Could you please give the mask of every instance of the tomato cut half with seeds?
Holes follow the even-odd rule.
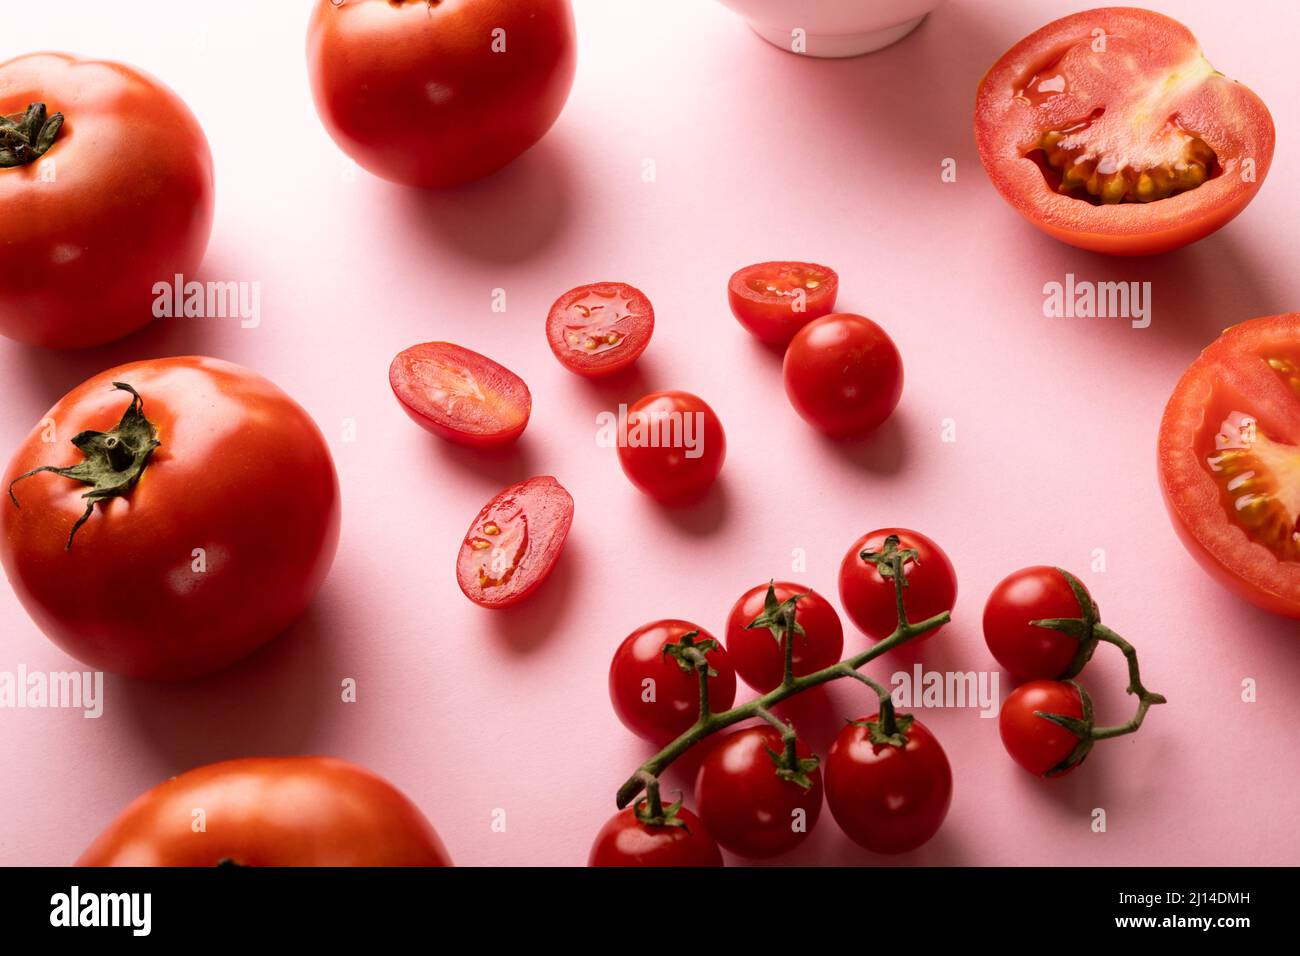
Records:
[[[1228,329],[1194,361],[1178,383],[1164,413],[1159,436],[1159,470],[1166,503],[1176,529],[1187,548],[1210,574],[1238,595],[1269,611],[1300,619],[1300,312],[1253,319]]]
[[[600,282],[577,287],[565,293],[551,306],[546,325],[547,339],[555,356],[565,368],[581,376],[595,378],[616,374],[633,364],[648,346],[654,327],[654,310],[647,296],[638,289],[621,282]]]
[[[390,366],[390,384],[395,395],[406,412],[417,424],[447,440],[475,447],[497,447],[515,441],[525,429],[531,412],[531,395],[525,382],[510,370],[483,355],[447,342],[431,342],[410,347],[397,355]]]
[[[1276,133],[1268,109],[1250,89],[1213,69],[1188,28],[1164,15],[1133,8],[1105,8],[1078,13],[1052,22],[1020,41],[993,66],[979,86],[975,114],[976,139],[984,166],[1001,195],[1038,228],[1067,243],[1098,252],[1131,255],[1158,253],[1183,246],[1216,231],[1242,211],[1259,189],[1271,163]]]
[[[516,604],[531,595],[549,576],[563,549],[573,518],[574,502],[566,489],[552,476],[540,476],[509,486],[491,499],[480,511],[464,537],[457,559],[456,573],[459,586],[469,599],[482,607],[501,608]]]
[[[833,311],[838,291],[838,274],[831,268],[811,263],[788,261],[771,261],[748,266],[735,272],[728,282],[728,297],[731,310],[737,319],[751,334],[767,344],[783,346],[807,323]]]

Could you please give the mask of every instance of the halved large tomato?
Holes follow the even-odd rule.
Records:
[[[1165,252],[1205,237],[1235,217],[1256,194],[1268,170],[1274,149],[1274,127],[1268,110],[1251,90],[1216,71],[1205,58],[1193,35],[1181,23],[1156,13],[1132,8],[1107,8],[1082,12],[1054,21],[1020,41],[998,60],[979,85],[975,114],[975,135],[984,166],[1003,197],[1036,226],[1064,242],[1098,252],[1135,255]]]
[[[1159,468],[1167,505],[1182,542],[1211,575],[1244,599],[1275,613],[1300,619],[1300,312],[1253,319],[1228,329],[1196,359],[1180,380],[1166,408],[1159,434]]]

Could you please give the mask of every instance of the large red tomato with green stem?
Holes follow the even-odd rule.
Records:
[[[389,180],[418,187],[446,187],[471,182],[503,167],[541,139],[560,114],[572,85],[576,62],[574,26],[570,0],[460,0],[441,2],[426,0],[317,0],[308,30],[307,55],[311,88],[318,114],[334,141],[364,168]]]
[[[1274,613],[1300,619],[1300,312],[1252,319],[1228,329],[1195,360],[1181,378],[1167,404],[1159,431],[1158,457],[1161,486],[1174,527],[1189,552],[1213,578],[1240,597]]]
[[[230,866],[452,866],[452,861],[436,831],[419,809],[390,783],[362,767],[331,757],[297,756],[236,759],[200,767],[165,781],[137,798],[94,840],[77,861],[78,866],[134,866],[195,867]]]
[[[157,79],[124,64],[45,52],[0,63],[0,209],[5,210],[0,262],[0,334],[30,344],[61,348],[94,346],[125,336],[154,319],[155,283],[171,284],[175,275],[191,276],[204,256],[212,224],[214,192],[211,154],[201,127],[186,105]]]
[[[319,429],[301,406],[262,376],[223,360],[193,356],[147,360],[120,366],[89,379],[63,397],[21,443],[4,476],[9,498],[0,504],[0,555],[10,584],[34,620],[56,644],[86,664],[134,677],[176,679],[209,672],[242,658],[284,630],[305,611],[331,565],[339,536],[339,487],[330,452]]]

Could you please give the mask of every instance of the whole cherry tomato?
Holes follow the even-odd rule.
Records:
[[[737,673],[752,687],[763,694],[774,689],[784,680],[785,652],[782,606],[796,596],[795,623],[802,633],[795,632],[793,643],[792,670],[795,677],[801,677],[837,663],[843,649],[843,629],[835,609],[817,592],[793,583],[784,582],[757,586],[745,592],[732,608],[727,621],[726,646]],[[750,624],[761,617],[763,622],[751,629]]]
[[[902,853],[917,848],[933,837],[946,817],[951,802],[952,788],[951,768],[942,747],[926,727],[909,715],[898,717],[898,729],[905,742],[890,741],[881,736],[878,713],[846,725],[833,742],[826,761],[825,778],[827,803],[837,823],[850,838],[867,849],[881,853]]]
[[[839,578],[839,592],[843,608],[859,629],[877,641],[890,636],[897,627],[896,595],[894,581],[879,574],[881,563],[862,558],[863,551],[878,555],[884,553],[889,537],[898,537],[897,549],[911,553],[902,566],[907,584],[904,590],[904,606],[910,622],[916,623],[955,607],[957,592],[956,574],[952,564],[942,549],[930,538],[918,532],[899,528],[887,528],[870,532],[856,540],[842,561]],[[927,640],[940,631],[942,626],[917,637],[917,641]]]
[[[214,194],[212,160],[204,133],[185,103],[153,77],[120,63],[43,52],[0,63],[0,209],[4,210],[3,252],[0,256],[0,334],[34,345],[76,349],[112,341],[147,325],[154,316],[157,283],[172,284],[175,275],[191,276],[204,256],[212,223]]]
[[[1079,640],[1057,630],[1031,625],[1031,621],[1068,618],[1083,618],[1086,611],[1095,614],[1091,598],[1081,582],[1076,582],[1089,606],[1084,608],[1061,569],[1045,566],[1033,566],[1014,572],[995,586],[985,606],[983,628],[986,642],[995,659],[1018,681],[1060,678],[1070,670],[1080,647]]]
[[[716,712],[729,709],[735,701],[736,675],[727,651],[705,630],[686,621],[672,619],[656,621],[634,630],[616,649],[609,671],[609,693],[615,712],[622,723],[637,736],[658,744],[669,742],[691,727],[698,718],[700,707],[698,674],[689,655],[681,654],[683,647],[698,647],[714,673],[709,678],[710,709]]]
[[[888,418],[900,400],[903,387],[903,366],[897,347],[881,327],[863,316],[846,313],[831,313],[804,325],[794,336],[784,357],[783,376],[787,396],[798,414],[817,429],[835,438],[859,436],[872,432]]]
[[[636,487],[662,503],[672,505],[688,503],[701,497],[715,482],[726,457],[726,439],[721,423],[713,409],[695,395],[680,390],[650,393],[631,406],[626,417],[626,434],[618,437],[618,455],[624,472]]]
[[[332,563],[339,535],[339,487],[330,452],[319,429],[301,406],[267,380],[242,367],[217,359],[191,356],[148,360],[120,366],[87,380],[61,399],[20,445],[4,477],[11,499],[0,504],[0,557],[14,591],[42,630],[65,651],[87,664],[135,677],[177,679],[209,672],[242,658],[286,629],[306,610]]]
[[[782,767],[784,746],[780,733],[770,725],[744,729],[725,736],[703,761],[697,775],[695,793],[699,815],[709,833],[724,848],[741,856],[757,859],[773,857],[792,850],[804,840],[818,822],[823,798],[821,774],[810,751],[801,740],[796,744],[800,768]]]
[[[479,179],[505,166],[542,138],[559,116],[571,89],[576,62],[573,16],[569,0],[458,0],[452,3],[423,0],[318,0],[308,28],[307,54],[311,87],[318,115],[337,144],[364,168],[391,181],[419,187],[448,187]]]
[[[635,807],[629,807],[609,819],[597,834],[588,858],[588,867],[720,867],[724,865],[718,846],[697,816],[685,808],[676,808],[670,820],[661,824],[644,821],[637,816],[644,809],[643,803]]]
[[[77,861],[77,866],[117,866],[208,867],[220,865],[261,866],[451,866],[452,862],[436,831],[417,807],[390,783],[362,767],[331,757],[297,756],[238,759],[207,765],[171,778],[138,797],[97,837]]]
[[[1077,735],[1038,714],[1047,713],[1080,719],[1084,718],[1084,706],[1078,690],[1071,682],[1048,680],[1035,680],[1018,687],[1003,702],[999,718],[1000,735],[1007,752],[1017,763],[1036,776],[1043,776],[1059,766],[1072,754],[1079,742]],[[1053,776],[1061,776],[1073,770],[1072,766]]]

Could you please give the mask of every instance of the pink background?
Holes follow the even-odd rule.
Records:
[[[954,0],[895,48],[849,62],[801,59],[763,44],[727,9],[699,0],[647,3],[578,0],[579,72],[567,110],[544,142],[497,177],[446,195],[407,191],[350,168],[315,118],[303,63],[308,3],[117,4],[66,1],[55,18],[39,3],[7,6],[0,59],[47,47],[124,60],[162,76],[195,110],[213,146],[217,171],[216,229],[200,278],[262,283],[263,325],[246,331],[234,320],[167,320],[116,346],[62,354],[1,342],[0,444],[6,455],[63,392],[101,368],[143,357],[200,351],[247,364],[302,401],[329,436],[344,488],[343,536],[337,562],[309,617],[262,653],[225,673],[180,687],[108,679],[102,719],[64,711],[0,710],[0,863],[67,864],[133,796],[170,775],[218,759],[266,753],[332,753],[388,776],[426,810],[460,864],[581,864],[622,780],[651,752],[612,716],[605,681],[611,651],[632,628],[657,617],[685,617],[718,631],[733,600],[752,583],[790,575],[791,550],[806,548],[808,571],[793,576],[834,600],[837,563],[857,534],[882,525],[912,526],[939,539],[959,570],[956,621],[922,652],[928,669],[985,670],[995,666],[980,636],[981,605],[995,581],[1024,564],[1060,563],[1084,577],[1109,623],[1139,646],[1146,683],[1170,697],[1137,736],[1101,744],[1083,771],[1053,784],[1032,780],[1003,753],[995,721],[970,710],[922,711],[954,764],[955,801],[940,835],[899,862],[942,864],[1297,864],[1298,626],[1242,604],[1208,581],[1174,539],[1156,487],[1154,444],[1162,406],[1185,365],[1227,324],[1300,306],[1293,256],[1300,192],[1288,187],[1300,121],[1291,42],[1300,16],[1282,0],[1230,10],[1215,2],[1154,2],[1196,32],[1217,68],[1248,83],[1271,108],[1279,134],[1274,172],[1254,204],[1231,226],[1197,245],[1156,259],[1124,261],[1084,253],[1040,235],[997,197],[979,164],[970,127],[974,89],[984,70],[1017,39],[1081,2]],[[871,315],[895,337],[908,376],[900,409],[872,441],[839,445],[820,439],[794,415],[781,389],[779,360],[756,346],[727,313],[724,282],[737,266],[782,256],[824,262],[840,270],[842,308]],[[514,452],[492,459],[449,446],[412,426],[391,396],[385,370],[401,347],[441,337],[489,354],[524,375],[535,395],[534,419]],[[470,605],[455,587],[453,555],[475,510],[505,483],[549,472],[576,497],[574,533],[554,578],[529,604],[495,614]],[[722,416],[731,447],[719,489],[701,507],[666,513],[636,492],[594,437],[596,412],[667,386],[699,392]],[[543,341],[543,315],[559,292],[597,278],[630,281],[650,295],[659,318],[653,342],[631,378],[596,387],[562,370]],[[1042,317],[1042,285],[1073,271],[1080,279],[1152,281],[1155,323]],[[62,670],[76,666],[43,638],[6,588],[0,590],[0,670]],[[859,686],[837,686],[789,711],[822,754],[841,721],[871,706]],[[1128,719],[1122,658],[1105,646],[1086,675],[1104,720]],[[789,863],[883,863],[848,842],[828,814]],[[868,666],[878,679],[913,661],[907,653]],[[339,702],[342,678],[359,681],[359,703]],[[1241,703],[1240,683],[1257,679],[1259,702]],[[1090,812],[1107,810],[1108,833],[1090,832]],[[942,419],[956,419],[957,442],[940,442]],[[958,181],[941,183],[940,163],[955,158]],[[496,287],[508,293],[506,314],[489,310]],[[1095,548],[1106,549],[1107,571],[1089,570]],[[490,829],[494,809],[507,811],[506,833]],[[643,159],[656,162],[657,181],[641,182]],[[346,419],[356,419],[357,441],[342,441]],[[866,646],[850,626],[847,651]]]

